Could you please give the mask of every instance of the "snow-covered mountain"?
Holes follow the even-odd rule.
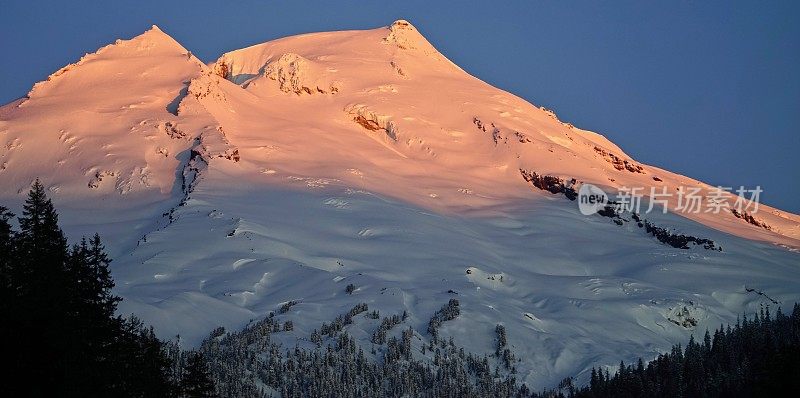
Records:
[[[489,85],[463,71],[435,49],[410,23],[402,20],[380,29],[304,34],[229,52],[207,66],[156,26],[131,40],[120,40],[65,67],[34,86],[27,96],[0,108],[0,202],[17,210],[33,180],[39,177],[50,192],[71,238],[100,231],[115,259],[113,270],[124,313],[135,312],[166,338],[179,333],[187,344],[196,344],[218,325],[235,330],[291,301],[298,302],[278,317],[293,321],[294,330],[283,335],[287,345],[307,341],[312,330],[363,301],[384,314],[408,313],[406,321],[424,339],[429,318],[451,298],[459,298],[461,315],[443,325],[440,332],[476,353],[494,353],[494,325],[505,324],[510,345],[517,354],[519,377],[533,386],[550,386],[565,376],[585,377],[588,367],[654,354],[763,305],[800,301],[800,217],[761,204],[759,212],[651,212],[638,221],[632,214],[582,215],[570,193],[588,182],[612,193],[625,186],[670,193],[667,208],[678,207],[678,190],[699,188],[703,203],[737,200],[731,195],[715,196],[710,185],[634,160],[601,135],[561,122],[554,113]],[[360,319],[345,328],[366,345],[379,320]],[[700,239],[686,249],[670,246],[680,234]]]

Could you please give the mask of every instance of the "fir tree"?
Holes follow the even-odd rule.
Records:
[[[181,393],[184,398],[211,398],[217,396],[215,391],[214,384],[211,379],[211,375],[206,361],[202,353],[197,352],[189,354],[184,372],[184,376],[181,382]]]
[[[2,314],[5,315],[7,310],[6,306],[10,303],[12,296],[16,293],[12,287],[13,280],[11,276],[12,264],[12,252],[14,245],[14,236],[10,221],[15,215],[9,212],[7,208],[0,206],[0,308],[2,308]]]
[[[68,315],[70,299],[65,267],[67,256],[67,240],[58,225],[58,216],[51,201],[46,196],[43,186],[38,179],[34,182],[23,207],[22,217],[18,219],[20,230],[15,239],[15,255],[9,273],[16,290],[10,324],[14,326],[14,344],[18,346],[9,352],[19,355],[11,361],[16,364],[13,371],[40,381],[31,387],[34,394],[51,395],[56,386],[64,385],[69,349],[75,346]],[[19,377],[12,374],[12,380]]]
[[[9,222],[12,216],[4,207],[0,207],[0,286],[2,290],[0,347],[10,368],[0,374],[4,394],[11,396],[49,396],[72,397],[105,396],[166,397],[175,396],[176,387],[170,374],[171,364],[163,342],[157,339],[153,331],[134,318],[124,319],[115,315],[116,306],[120,299],[112,294],[114,283],[108,267],[110,262],[98,235],[89,241],[83,240],[68,250],[66,237],[58,225],[58,215],[38,179],[31,188],[19,219],[20,231],[15,233]]]

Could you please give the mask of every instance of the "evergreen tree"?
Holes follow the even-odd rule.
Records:
[[[112,356],[113,345],[118,344],[122,319],[115,317],[116,306],[120,299],[112,294],[111,289],[115,286],[108,267],[110,261],[97,233],[89,243],[83,238],[80,244],[73,246],[69,254],[66,269],[70,288],[70,331],[77,336],[73,343],[75,349],[85,354],[70,358],[67,381],[76,391],[102,391],[107,380],[117,377]]]
[[[750,320],[745,316],[741,317],[734,327],[721,327],[712,334],[706,333],[701,344],[697,343],[692,336],[685,348],[677,345],[645,366],[640,359],[635,367],[622,364],[615,375],[604,377],[592,368],[589,386],[577,391],[575,397],[740,397],[767,396],[800,396],[800,311],[800,307],[796,303],[793,313],[787,317],[779,309],[773,319],[767,307]]]
[[[20,230],[16,235],[13,263],[8,270],[16,291],[9,325],[14,325],[12,336],[14,346],[10,351],[15,357],[11,360],[15,365],[11,377],[13,381],[23,375],[40,381],[31,386],[32,392],[38,395],[52,395],[56,386],[64,386],[70,347],[74,347],[68,314],[70,300],[65,268],[68,250],[66,239],[58,224],[58,217],[51,201],[46,197],[43,185],[36,179],[24,204],[22,216],[18,219]]]
[[[114,315],[119,298],[112,294],[114,284],[109,268],[110,261],[98,235],[68,249],[66,237],[58,225],[58,215],[38,179],[31,188],[19,219],[20,231],[15,233],[10,223],[13,215],[0,206],[0,316],[4,320],[0,332],[0,348],[7,363],[12,364],[7,371],[0,373],[0,383],[6,396],[48,396],[71,397],[114,396],[127,397],[172,397],[178,391],[171,375],[171,360],[167,356],[165,344],[155,337],[153,330],[134,318],[124,319]]]
[[[12,299],[12,296],[16,293],[12,287],[13,280],[11,276],[12,258],[12,252],[14,245],[14,236],[12,227],[10,221],[15,215],[9,212],[7,208],[0,206],[0,310],[2,315],[7,315],[7,307]]]
[[[184,375],[181,381],[181,393],[184,398],[211,398],[217,396],[208,366],[203,354],[198,352],[188,354],[186,366],[184,371]]]
[[[105,248],[102,243],[99,235],[95,234],[89,242],[87,251],[88,279],[87,289],[84,294],[86,299],[98,310],[100,315],[106,318],[112,318],[116,311],[117,303],[122,299],[112,294],[114,284],[109,267],[111,260],[105,252]]]
[[[37,268],[43,270],[37,275],[47,280],[36,279],[41,284],[54,280],[62,274],[62,267],[67,256],[67,241],[58,224],[58,216],[50,199],[46,195],[43,186],[37,178],[30,191],[23,207],[23,216],[18,219],[20,227],[19,242],[20,257],[27,260],[32,267],[23,271],[29,276]],[[31,283],[34,281],[23,281]]]
[[[156,337],[152,327],[147,327],[137,318],[133,316],[121,322],[120,332],[116,338],[116,342],[110,349],[110,354],[113,361],[111,366],[114,374],[109,380],[115,382],[108,386],[110,393],[105,395],[116,396],[147,397],[170,397],[175,395],[177,388],[174,384],[171,375],[171,363],[167,353],[165,344]]]
[[[20,301],[16,298],[19,292],[14,278],[15,270],[14,252],[15,244],[15,234],[9,221],[15,216],[4,207],[0,206],[0,346],[8,364],[19,358],[14,353],[6,350],[11,344],[18,344],[17,340],[20,336],[17,329],[13,326],[15,322],[20,322],[16,305]],[[8,372],[0,372],[0,385],[8,386],[7,381],[13,380],[19,374],[13,369]]]
[[[0,206],[0,270],[5,271],[10,264],[11,254],[11,249],[13,245],[13,230],[10,221],[14,216],[14,213],[9,212],[7,208]]]

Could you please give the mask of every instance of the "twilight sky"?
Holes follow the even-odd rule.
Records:
[[[401,18],[410,20],[442,53],[476,77],[555,111],[561,120],[605,135],[637,160],[696,178],[714,185],[763,187],[761,201],[800,214],[800,167],[797,160],[800,147],[800,2],[714,1],[580,1],[458,2],[456,7],[449,2],[406,1],[401,4],[376,1],[342,2],[320,1],[112,1],[5,1],[0,9],[0,105],[25,95],[33,84],[68,63],[116,39],[133,37],[156,24],[207,63],[224,52],[292,34],[320,31],[376,28]]]

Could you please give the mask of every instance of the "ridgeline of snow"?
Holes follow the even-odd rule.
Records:
[[[584,375],[587,368],[658,352],[767,303],[765,297],[748,291],[752,287],[785,304],[800,300],[800,216],[763,206],[755,216],[718,213],[647,215],[649,221],[685,234],[711,239],[724,250],[678,249],[661,243],[629,219],[619,225],[602,216],[581,216],[574,201],[535,188],[525,179],[533,174],[598,185],[612,192],[621,186],[665,189],[674,193],[679,186],[711,189],[704,183],[635,161],[604,137],[560,121],[555,114],[473,78],[443,56],[408,21],[398,21],[384,29],[305,34],[229,52],[208,66],[156,27],[131,40],[116,42],[62,69],[34,87],[26,99],[0,107],[0,200],[17,211],[29,184],[38,176],[49,189],[72,238],[99,230],[115,257],[114,272],[124,312],[135,312],[166,338],[178,333],[194,345],[217,325],[236,329],[294,299],[299,303],[280,316],[295,323],[288,345],[362,301],[388,315],[409,311],[405,323],[423,334],[430,316],[453,296],[461,301],[461,316],[442,325],[441,334],[478,353],[494,352],[494,325],[504,323],[517,358],[520,378],[538,387],[551,386],[565,376]],[[371,330],[358,331],[358,324],[348,327],[367,344]],[[358,287],[352,295],[344,291],[350,282]]]

